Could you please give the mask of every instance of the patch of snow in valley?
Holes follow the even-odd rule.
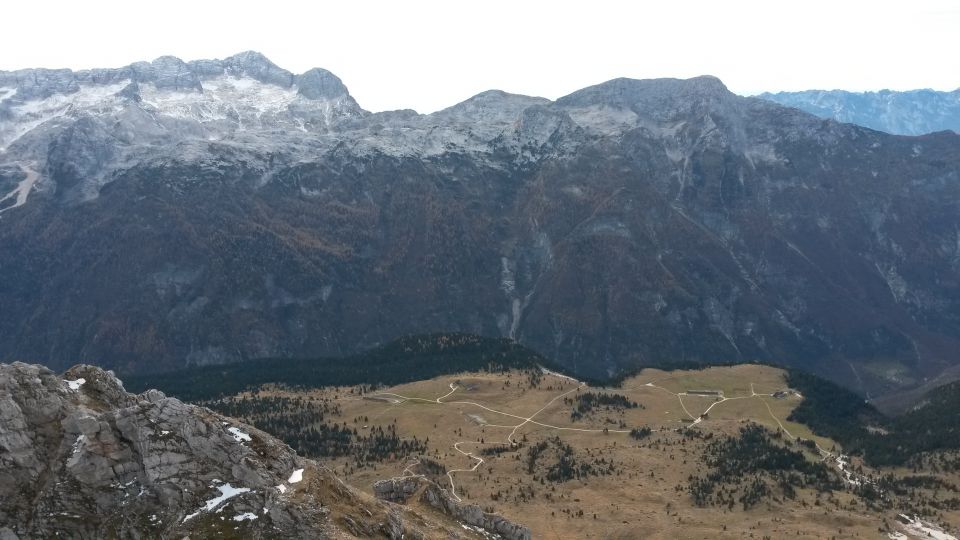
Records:
[[[247,520],[252,521],[257,519],[256,515],[250,512],[244,512],[246,513],[239,514],[233,517],[233,521],[241,522]]]
[[[845,455],[841,454],[835,458],[838,469],[843,473],[844,481],[854,486],[858,486],[862,485],[862,481],[851,473],[847,468],[849,465],[849,457]]]
[[[561,374],[541,366],[541,370],[543,374],[555,376],[563,379],[567,379],[571,381],[580,384],[582,382],[572,377]],[[652,384],[648,382],[647,386],[652,386]]]
[[[285,493],[287,490],[287,489],[286,485],[282,484],[281,484],[277,486],[276,487],[281,494]]]
[[[68,386],[71,390],[78,391],[82,385],[86,382],[84,378],[80,378],[75,380],[65,380]]]

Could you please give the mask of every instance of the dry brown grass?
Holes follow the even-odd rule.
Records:
[[[532,527],[536,538],[828,538],[877,538],[884,518],[892,524],[895,514],[870,512],[861,504],[849,506],[856,497],[839,492],[836,505],[806,489],[793,502],[766,501],[750,510],[695,507],[684,487],[689,476],[703,472],[700,457],[705,441],[686,438],[676,432],[713,404],[708,417],[692,428],[713,435],[735,434],[745,422],[756,422],[776,431],[781,424],[793,435],[813,439],[828,449],[834,442],[813,436],[806,427],[785,420],[801,398],[794,396],[782,399],[751,394],[769,394],[786,388],[783,371],[765,366],[743,365],[692,371],[665,372],[649,368],[624,382],[621,388],[583,388],[578,391],[607,391],[622,394],[644,407],[619,411],[596,411],[580,421],[571,421],[570,408],[559,395],[577,396],[578,383],[554,376],[544,376],[537,387],[530,387],[527,375],[518,371],[504,374],[470,373],[401,385],[362,396],[342,388],[317,390],[311,393],[336,397],[343,408],[341,420],[361,431],[394,423],[401,436],[429,439],[428,457],[451,469],[470,469],[477,461],[454,450],[456,442],[464,452],[477,452],[484,447],[508,444],[508,435],[529,445],[556,435],[573,447],[579,460],[603,459],[615,462],[617,473],[554,484],[536,479],[525,470],[526,448],[488,457],[476,471],[453,473],[458,496]],[[350,457],[328,462],[345,481],[369,493],[375,480],[400,475],[410,460],[395,460],[357,468]],[[639,442],[620,432],[622,422],[628,430],[645,426],[655,430],[652,436]],[[692,390],[721,390],[727,400],[719,404],[716,397],[674,394]],[[373,399],[377,396],[401,400],[394,403]],[[524,421],[536,412],[535,423]],[[458,389],[449,395],[451,383]]]

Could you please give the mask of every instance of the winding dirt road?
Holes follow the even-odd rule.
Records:
[[[519,424],[509,425],[482,423],[483,427],[507,429],[511,430],[503,442],[482,442],[462,440],[454,443],[453,450],[476,461],[471,468],[463,469],[454,469],[447,471],[451,495],[458,501],[463,501],[456,492],[454,473],[474,472],[485,462],[483,458],[460,448],[461,445],[496,445],[505,444],[512,446],[518,444],[513,439],[519,429],[527,424],[531,424],[560,431],[571,431],[593,433],[613,433],[628,434],[631,430],[617,430],[606,428],[577,428],[556,426],[537,421],[536,417],[560,399],[587,386],[587,384],[563,375],[545,370],[543,374],[579,383],[576,387],[555,396],[537,411],[526,417],[499,410],[471,401],[442,401],[455,393],[460,387],[453,383],[449,384],[450,392],[434,399],[418,398],[387,392],[378,392],[372,395],[399,399],[391,407],[410,401],[441,405],[461,405],[472,406],[489,412],[520,420]],[[676,396],[683,410],[692,421],[691,426],[700,424],[708,413],[719,404],[729,401],[744,399],[759,399],[765,406],[771,417],[785,434],[792,439],[796,438],[775,415],[764,397],[772,397],[773,393],[757,393],[754,388],[754,384],[750,383],[750,395],[729,397],[720,395],[720,399],[711,404],[700,416],[694,416],[686,407],[682,397],[692,395],[686,392],[674,392],[651,381],[644,386],[655,388]],[[817,449],[824,461],[833,458],[838,469],[848,482],[852,483],[865,481],[865,479],[854,477],[846,467],[845,456],[836,454],[823,448],[814,441]],[[424,477],[411,471],[420,462],[417,457],[414,462],[407,465],[397,479],[412,477]]]

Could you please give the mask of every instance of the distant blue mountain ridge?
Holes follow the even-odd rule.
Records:
[[[811,90],[796,92],[762,93],[757,97],[802,110],[823,118],[830,118],[843,122],[852,123],[893,134],[906,135],[918,135],[940,131],[949,130],[960,133],[960,89],[949,92],[922,89],[906,91],[853,92],[838,90]]]

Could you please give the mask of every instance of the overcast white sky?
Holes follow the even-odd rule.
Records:
[[[363,108],[374,111],[409,107],[425,113],[449,106],[479,92],[492,88],[553,99],[583,87],[617,77],[647,78],[716,75],[738,94],[816,88],[860,90],[931,88],[950,91],[960,86],[960,0],[809,0],[790,2],[776,0],[582,1],[389,1],[347,0],[336,2],[277,0],[247,1],[195,0],[125,1],[28,0],[5,3],[0,11],[4,20],[0,41],[0,70],[33,67],[116,67],[170,53],[185,59],[220,58],[245,50],[258,50],[282,67],[298,73],[318,65],[340,76]]]

